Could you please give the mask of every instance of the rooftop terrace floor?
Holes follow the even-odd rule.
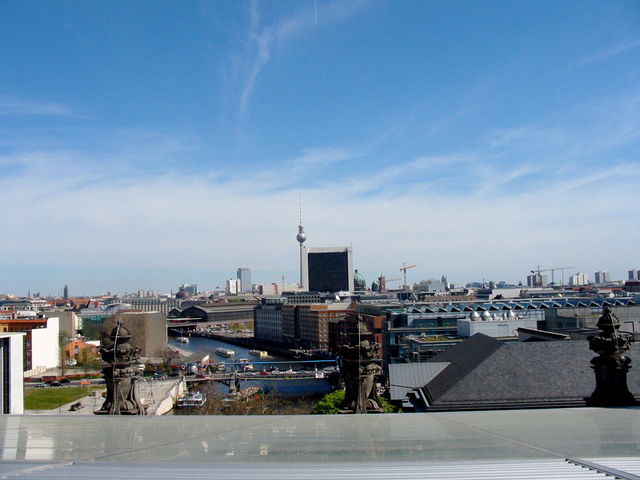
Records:
[[[86,478],[93,475],[102,478],[252,478],[482,478],[496,478],[495,471],[503,472],[502,478],[604,478],[603,469],[590,470],[579,466],[595,464],[609,469],[624,466],[622,478],[640,478],[640,408],[569,408],[555,409],[337,416],[188,416],[140,417],[0,416],[0,478]]]

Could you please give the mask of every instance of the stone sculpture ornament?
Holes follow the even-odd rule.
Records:
[[[340,354],[342,363],[341,370],[345,384],[345,398],[340,409],[340,413],[383,413],[384,409],[378,396],[375,384],[375,378],[381,371],[381,367],[376,363],[378,350],[378,345],[370,340],[372,336],[363,322],[358,320],[354,328],[349,334],[350,343],[340,346]]]
[[[145,408],[137,398],[135,386],[139,373],[133,366],[139,362],[140,348],[132,346],[129,342],[132,337],[128,330],[118,321],[110,334],[102,339],[102,345],[99,350],[104,362],[103,373],[107,387],[107,397],[100,410],[93,413],[104,415],[145,415]]]
[[[629,350],[632,337],[619,332],[620,322],[616,315],[612,312],[609,307],[605,306],[602,314],[597,323],[597,327],[601,330],[600,335],[588,336],[589,348],[599,355],[590,360],[596,377],[596,388],[591,396],[587,400],[587,405],[598,406],[629,406],[638,404],[633,395],[629,392],[627,384],[627,375],[630,368],[631,359],[624,354]]]

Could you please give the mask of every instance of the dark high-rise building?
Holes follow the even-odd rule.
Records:
[[[68,299],[69,297],[69,292],[68,287],[69,286],[65,285],[63,291],[63,297],[64,299]]]
[[[308,287],[309,291],[327,292],[350,291],[354,291],[354,281],[352,263],[352,251],[350,247],[340,247],[336,248],[311,248],[305,249],[306,257],[306,267]]]
[[[248,268],[244,268],[242,267],[237,269],[237,279],[240,280],[240,287],[241,293],[251,293],[252,291],[251,270]]]

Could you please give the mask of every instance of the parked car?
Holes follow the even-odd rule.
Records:
[[[53,387],[57,387],[62,386],[62,383],[59,381],[51,381],[50,386]]]
[[[34,385],[34,388],[43,388],[47,386],[43,383],[38,383]]]
[[[70,380],[66,378],[64,378],[59,381],[62,384],[69,384],[70,382]]]

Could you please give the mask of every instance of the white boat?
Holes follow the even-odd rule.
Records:
[[[257,356],[260,358],[268,358],[268,356],[269,356],[267,351],[262,351],[254,349],[253,349],[249,351],[249,354],[256,356]]]
[[[190,341],[188,337],[178,337],[177,339],[178,343],[186,344]]]
[[[186,393],[179,396],[177,400],[177,408],[197,407],[201,406],[205,404],[207,399],[204,392],[197,391],[192,393]]]
[[[258,394],[260,391],[260,387],[255,386],[251,387],[247,387],[242,389],[237,392],[231,394],[226,398],[222,400],[223,407],[227,408],[232,406],[236,403],[240,401],[244,401],[248,400],[252,396]]]
[[[230,357],[235,356],[235,352],[232,350],[221,347],[216,349],[216,354],[226,357]]]

